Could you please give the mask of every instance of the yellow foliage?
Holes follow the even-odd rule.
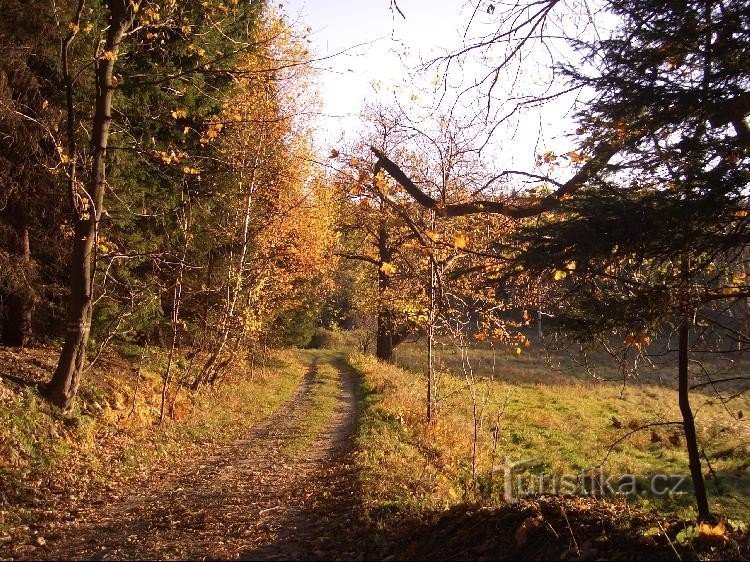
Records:
[[[397,267],[393,264],[388,262],[383,262],[379,268],[385,275],[390,276],[394,275],[397,271]]]
[[[179,158],[176,153],[172,151],[168,153],[164,151],[155,151],[154,156],[159,159],[165,164],[179,163]]]
[[[459,249],[465,249],[468,245],[468,238],[466,234],[462,233],[454,236],[454,248],[458,250]]]
[[[720,294],[726,296],[732,296],[737,295],[741,293],[741,288],[737,287],[725,287],[721,289]]]
[[[290,312],[307,311],[314,308],[332,287],[332,271],[336,264],[332,251],[337,239],[333,224],[337,210],[330,180],[316,165],[307,120],[309,99],[299,83],[306,71],[304,67],[274,71],[275,81],[257,80],[281,60],[292,61],[305,56],[293,31],[286,27],[281,17],[270,9],[262,14],[253,32],[258,49],[243,54],[237,65],[241,71],[219,115],[203,122],[198,131],[202,145],[210,143],[221,155],[221,161],[228,169],[227,176],[217,178],[216,212],[221,216],[220,227],[211,232],[215,247],[233,246],[249,234],[249,244],[221,260],[222,273],[215,272],[217,282],[224,279],[223,303],[211,310],[218,320],[231,314],[251,341],[263,333],[275,334],[279,318]],[[202,171],[186,165],[183,172],[192,175]],[[200,55],[206,52],[190,44],[189,52]],[[217,9],[227,11],[226,5]]]

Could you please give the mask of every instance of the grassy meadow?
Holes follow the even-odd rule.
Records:
[[[579,476],[586,490],[602,491],[596,484],[603,474],[615,488],[625,482],[624,491],[638,490],[628,496],[629,506],[654,507],[680,517],[694,518],[689,478],[672,494],[650,494],[651,476],[661,474],[675,477],[658,481],[658,490],[678,484],[679,476],[690,474],[680,425],[667,425],[680,420],[673,369],[668,363],[660,366],[642,365],[640,376],[624,382],[615,365],[602,358],[587,369],[575,358],[524,349],[521,354],[493,349],[485,342],[463,352],[450,345],[436,346],[436,378],[437,422],[429,427],[425,422],[425,344],[404,344],[397,349],[395,366],[386,366],[364,356],[352,355],[352,363],[363,374],[365,399],[372,402],[364,420],[360,438],[366,443],[361,455],[371,508],[407,504],[417,508],[443,508],[462,501],[497,503],[509,498],[502,467],[505,463],[525,461],[514,469],[510,492],[515,496],[565,489],[548,478],[540,484],[540,475]],[[736,520],[750,521],[750,426],[740,412],[748,411],[750,399],[740,396],[725,404],[709,388],[692,392],[692,405],[705,458],[703,465],[713,509],[717,515]],[[634,475],[623,481],[617,479],[622,475]],[[662,424],[641,430],[645,424]]]

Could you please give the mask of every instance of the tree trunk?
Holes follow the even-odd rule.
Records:
[[[678,381],[679,405],[683,421],[684,432],[686,440],[691,476],[695,492],[699,521],[705,521],[711,518],[704,479],[702,471],[693,412],[690,406],[689,397],[688,362],[689,330],[689,321],[684,320],[679,330],[678,373]]]
[[[3,319],[2,334],[2,343],[7,346],[18,347],[24,347],[30,338],[32,325],[33,293],[31,287],[24,287],[6,296],[6,313]],[[31,266],[31,258],[29,232],[28,227],[24,224],[20,230],[20,244],[19,253],[24,266],[28,270]]]
[[[64,409],[70,409],[76,396],[85,359],[93,308],[92,294],[93,286],[93,261],[98,224],[101,216],[106,183],[106,157],[111,118],[112,97],[114,89],[112,81],[113,70],[122,38],[131,25],[140,3],[127,0],[110,0],[107,4],[109,8],[110,18],[103,49],[98,55],[96,67],[96,88],[95,109],[91,137],[91,162],[90,177],[86,191],[73,186],[76,191],[74,198],[74,237],[71,259],[69,304],[66,335],[56,371],[46,387],[45,392],[50,401]]]
[[[376,357],[381,360],[391,362],[393,357],[392,319],[390,311],[386,309],[382,308],[378,312],[377,323]]]
[[[435,314],[435,283],[436,279],[435,262],[433,256],[430,257],[428,296],[429,304],[427,334],[427,379],[426,414],[427,422],[432,424],[434,416],[433,400],[434,392],[434,336]],[[433,216],[433,231],[434,229],[434,214]]]
[[[376,357],[381,360],[391,362],[393,357],[393,323],[392,312],[387,302],[387,294],[390,284],[390,280],[386,271],[384,271],[383,264],[391,262],[392,254],[389,245],[389,240],[387,227],[384,218],[379,225],[378,234],[378,247],[380,267],[378,271],[378,303],[377,324]]]
[[[31,318],[31,313],[32,309],[29,299],[24,295],[14,294],[6,296],[6,311],[3,319],[2,338],[2,345],[10,347],[24,347],[28,342],[30,336]]]
[[[92,312],[92,289],[91,278],[93,241],[96,231],[94,213],[91,220],[77,220],[71,260],[70,293],[66,335],[56,371],[46,388],[46,394],[53,403],[64,409],[69,409],[76,395],[85,358],[86,347],[89,335]]]

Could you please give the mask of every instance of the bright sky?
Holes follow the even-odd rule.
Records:
[[[359,127],[358,117],[366,102],[389,102],[396,96],[407,105],[411,96],[419,92],[411,83],[407,68],[454,50],[462,45],[464,32],[473,11],[472,5],[466,0],[398,0],[398,6],[406,17],[392,9],[390,0],[285,0],[285,10],[291,23],[301,29],[311,27],[311,49],[315,58],[332,57],[315,64],[320,69],[318,82],[325,116],[322,120],[318,142],[323,149],[339,146],[342,138],[351,139]],[[502,166],[533,167],[534,154],[550,148],[570,151],[569,140],[562,140],[561,131],[570,130],[569,119],[562,118],[570,106],[557,108],[546,116],[526,119],[515,127],[502,133],[502,147],[497,150],[507,161]],[[471,28],[475,33],[494,29],[493,18],[487,15],[483,0]],[[459,72],[457,80],[475,80],[477,73],[467,72],[462,76]],[[544,131],[548,144],[537,146],[540,129]],[[533,64],[526,78],[531,82],[535,81]],[[425,76],[423,86],[429,88],[430,77]],[[342,51],[347,51],[339,56],[331,56]],[[420,102],[431,102],[420,97]]]
[[[357,118],[366,101],[392,97],[394,88],[407,97],[410,93],[405,65],[414,65],[421,59],[429,59],[460,43],[458,23],[467,19],[461,16],[461,2],[457,0],[399,0],[398,5],[407,19],[392,10],[389,0],[286,0],[285,7],[290,20],[301,28],[308,26],[312,29],[312,51],[317,58],[327,57],[346,50],[344,54],[320,62],[315,65],[321,69],[319,82],[325,113],[331,117],[325,122],[329,132],[324,137],[330,142],[335,142],[342,131],[351,131],[352,117]]]

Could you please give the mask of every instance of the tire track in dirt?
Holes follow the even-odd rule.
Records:
[[[305,420],[312,407],[312,395],[317,373],[317,357],[294,396],[264,422],[252,429],[246,437],[220,449],[216,454],[190,462],[171,478],[147,483],[122,501],[105,506],[90,506],[58,537],[50,536],[45,551],[49,559],[350,559],[359,557],[357,546],[351,542],[355,517],[355,479],[351,462],[352,438],[356,420],[355,379],[341,359],[330,360],[339,372],[339,401],[327,426],[303,451],[292,456],[285,451],[289,444],[305,432]]]
[[[265,537],[240,554],[240,558],[247,560],[352,560],[365,558],[362,541],[363,537],[358,524],[358,498],[357,481],[353,459],[354,445],[353,439],[357,416],[356,382],[354,374],[340,357],[331,362],[339,372],[340,388],[340,401],[326,429],[319,434],[314,443],[295,459],[295,470],[299,472],[294,493],[278,506],[286,513],[281,517],[267,521],[275,538],[270,541]]]

